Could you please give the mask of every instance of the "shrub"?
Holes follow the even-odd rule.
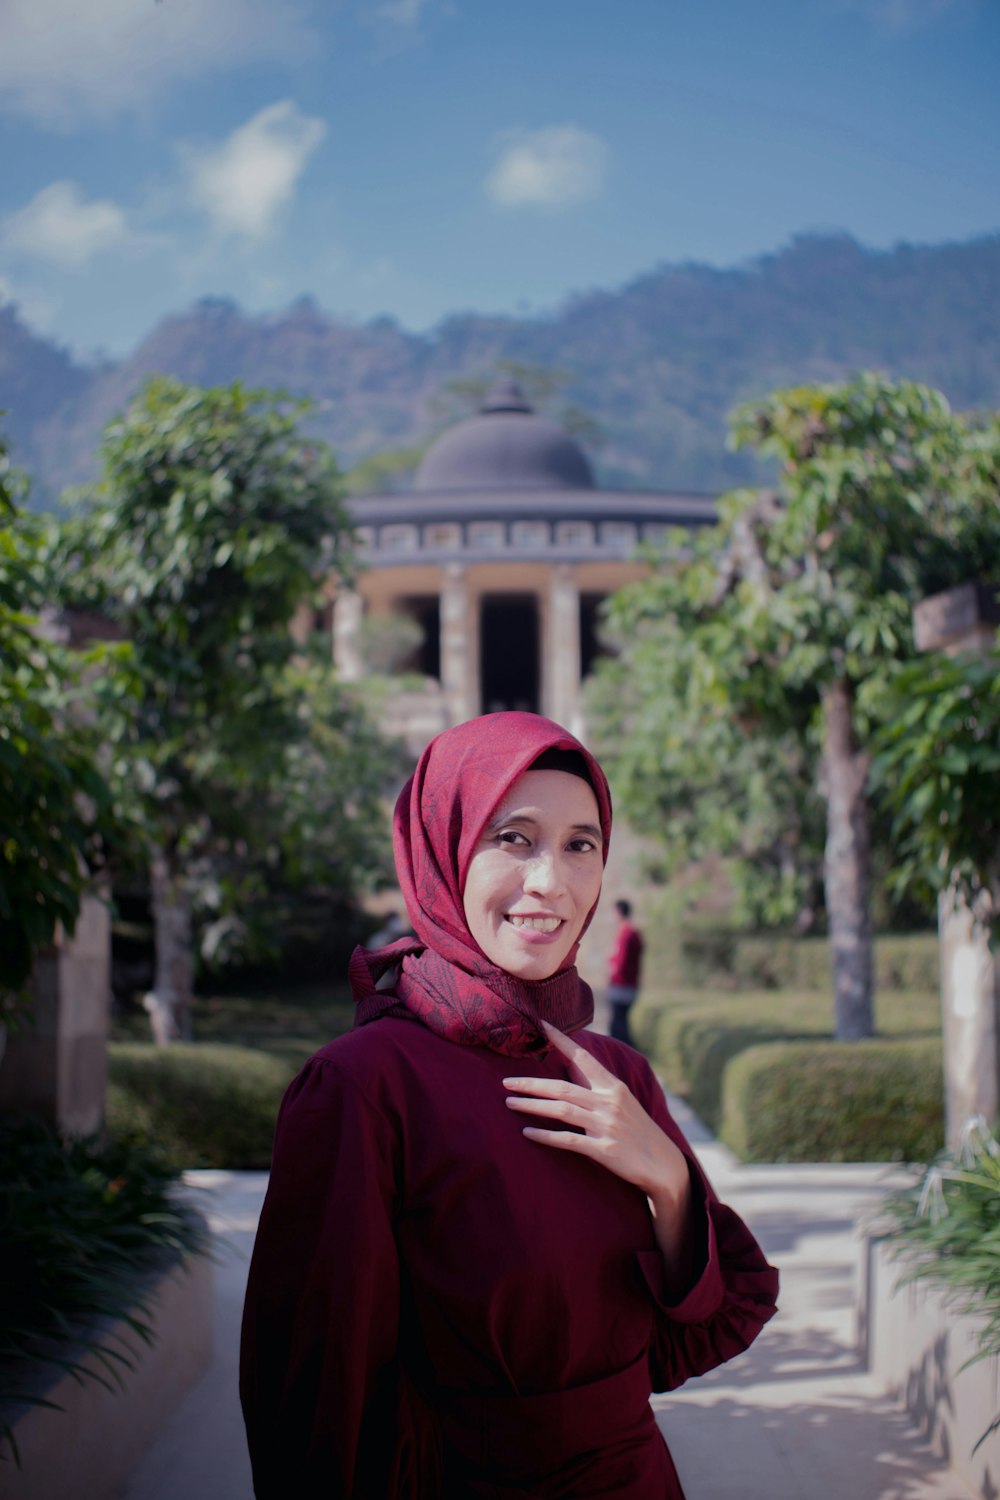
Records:
[[[0,1400],[38,1402],[34,1389],[38,1369],[69,1370],[80,1380],[87,1377],[106,1385],[120,1381],[132,1365],[127,1353],[100,1333],[100,1320],[125,1318],[134,1332],[147,1341],[151,1337],[144,1280],[165,1254],[182,1256],[206,1246],[203,1227],[170,1198],[173,1176],[160,1155],[134,1142],[65,1139],[42,1121],[29,1119],[0,1127]],[[0,1417],[0,1433],[17,1457],[12,1431]]]
[[[768,989],[830,990],[831,972],[827,938],[799,938],[779,933],[752,935],[723,927],[688,930],[679,941],[680,978],[684,985],[727,990]],[[937,936],[933,933],[878,937],[875,944],[875,991],[902,990],[937,990],[939,981]]]
[[[923,1278],[940,1285],[957,1311],[984,1318],[977,1352],[968,1363],[1000,1355],[1000,1135],[990,1131],[980,1116],[967,1121],[959,1154],[941,1158],[927,1170],[921,1183],[890,1196],[883,1207],[883,1228],[894,1242],[892,1250],[904,1273],[902,1284]],[[975,1444],[977,1448],[1000,1424],[1000,1413]]]
[[[749,1047],[772,1041],[830,1037],[829,1003],[815,993],[773,992],[722,993],[680,992],[659,1006],[648,992],[637,1007],[635,1033],[640,1046],[662,1071],[670,1088],[685,1097],[698,1114],[714,1131],[720,1126],[723,1074],[731,1059]]]
[[[795,1040],[800,1036],[791,1025],[782,1025],[779,1018],[769,1022],[767,1015],[735,1019],[723,1014],[714,1020],[692,1018],[679,1024],[676,1030],[678,1055],[686,1078],[690,1080],[686,1098],[696,1114],[716,1131],[722,1123],[725,1081],[728,1070],[733,1061],[748,1050],[755,1050],[765,1045]]]
[[[107,1123],[113,1134],[154,1142],[174,1168],[209,1167],[236,1169],[268,1169],[275,1121],[280,1099],[295,1070],[295,1063],[246,1048],[219,1044],[196,1044],[157,1048],[147,1044],[115,1043],[109,1048],[110,1074],[107,1103]]]
[[[903,936],[888,936],[877,939],[875,946],[875,991],[940,991],[940,946],[936,932]]]
[[[784,1042],[752,1047],[729,1063],[724,1077],[721,1138],[745,1161],[924,1161],[941,1149],[944,1133],[941,1045],[933,1040],[868,1042]]]

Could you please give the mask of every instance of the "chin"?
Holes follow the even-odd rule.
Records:
[[[534,958],[530,956],[521,956],[508,962],[499,962],[498,966],[514,977],[526,982],[543,982],[551,978],[567,964],[568,949],[567,952]]]

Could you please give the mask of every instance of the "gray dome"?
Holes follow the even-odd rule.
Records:
[[[413,488],[420,491],[540,489],[592,489],[595,481],[588,461],[579,445],[557,426],[535,415],[517,384],[507,380],[495,384],[477,415],[447,430],[427,451],[417,471]]]

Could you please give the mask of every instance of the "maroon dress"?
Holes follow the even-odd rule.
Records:
[[[244,1320],[241,1389],[258,1500],[381,1500],[623,1496],[633,1500],[670,1500],[683,1492],[647,1399],[651,1390],[669,1390],[743,1351],[774,1312],[777,1278],[741,1219],[717,1200],[668,1111],[655,1077],[640,1055],[606,1037],[579,1031],[575,1038],[625,1083],[691,1161],[697,1239],[693,1284],[672,1286],[655,1242],[645,1194],[589,1159],[525,1140],[522,1120],[505,1106],[504,1076],[570,1076],[561,1055],[507,1057],[484,1047],[456,1045],[416,1021],[388,1016],[323,1047],[289,1087],[279,1118],[272,1173],[250,1271]]]

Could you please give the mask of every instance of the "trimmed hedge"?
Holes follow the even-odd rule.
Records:
[[[829,990],[832,982],[827,938],[797,938],[780,934],[752,935],[723,927],[687,930],[679,939],[678,956],[679,973],[682,985],[731,990]],[[875,991],[936,990],[939,985],[938,935],[931,932],[878,938],[875,944]]]
[[[670,1090],[686,1099],[706,1125],[749,1161],[930,1159],[943,1140],[943,1089],[937,937],[923,933],[876,939],[875,1039],[853,1045],[832,1040],[833,1007],[826,940],[744,935],[722,929],[679,929],[650,923],[648,977],[631,1019],[637,1044],[656,1066]],[[694,986],[679,977],[693,954],[698,974],[717,976]],[[773,1064],[777,1074],[770,1083],[763,1076]]]
[[[743,1160],[752,1162],[929,1161],[943,1148],[944,1136],[941,1041],[920,1039],[911,1041],[817,1042],[775,1042],[749,1047],[727,1065],[723,1082],[721,1139]]]
[[[106,1118],[113,1137],[154,1142],[173,1168],[208,1167],[235,1169],[267,1169],[270,1163],[274,1124],[282,1095],[297,1066],[262,1052],[223,1044],[190,1044],[159,1048],[146,1044],[116,1043],[109,1047],[110,1074]]]
[[[780,1015],[761,1013],[761,1006],[745,1017],[723,1014],[712,1017],[683,1017],[672,1026],[660,1027],[672,1040],[680,1070],[687,1083],[686,1096],[694,1112],[717,1133],[722,1121],[725,1078],[731,1063],[749,1049],[795,1040],[810,1041],[809,1028],[798,1027],[790,1020],[783,1024]],[[817,1034],[829,1036],[829,1027],[825,1017],[817,1016]]]

